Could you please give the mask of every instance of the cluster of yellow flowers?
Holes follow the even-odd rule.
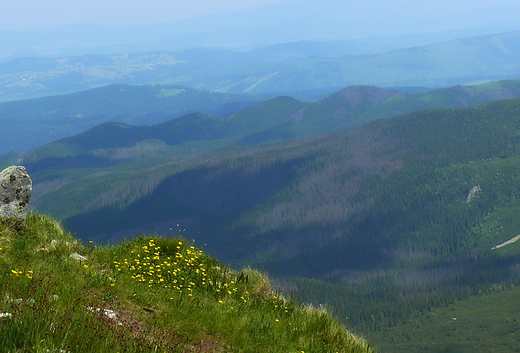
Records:
[[[23,276],[24,274],[24,272],[22,271],[12,269],[10,274],[13,276]],[[32,270],[28,270],[24,275],[30,279],[32,278],[34,272]]]
[[[134,258],[121,261],[114,261],[114,265],[117,271],[130,273],[132,278],[139,282],[147,283],[149,287],[156,286],[173,289],[177,292],[191,297],[195,291],[212,292],[216,298],[220,299],[218,303],[223,303],[222,299],[227,295],[232,295],[243,302],[247,302],[247,292],[241,293],[234,280],[227,281],[220,268],[209,265],[203,251],[180,241],[176,242],[174,252],[169,249],[163,249],[151,238],[146,245],[136,247],[132,252]]]

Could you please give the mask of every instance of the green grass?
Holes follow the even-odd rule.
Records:
[[[0,221],[0,314],[0,352],[7,352],[245,352],[373,352],[365,341],[347,331],[328,312],[284,298],[278,293],[272,291],[267,276],[248,267],[238,272],[222,265],[182,238],[141,237],[113,246],[83,245],[68,233],[53,219],[37,214],[29,214],[25,222],[17,219],[8,219]],[[80,254],[88,260],[75,260],[70,254]]]

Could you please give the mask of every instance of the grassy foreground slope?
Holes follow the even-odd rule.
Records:
[[[69,234],[54,220],[38,214],[29,214],[25,222],[15,219],[5,219],[0,222],[0,351],[5,352],[284,352],[373,352],[366,342],[348,332],[324,310],[302,305],[271,291],[269,281],[263,274],[249,268],[236,272],[220,264],[181,238],[142,237],[112,247],[84,246]]]

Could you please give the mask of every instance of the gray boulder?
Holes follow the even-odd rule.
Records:
[[[24,166],[11,166],[0,172],[0,218],[5,218],[14,217],[25,218],[29,201],[32,194],[32,181]]]

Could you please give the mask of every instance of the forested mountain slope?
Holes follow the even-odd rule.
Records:
[[[75,159],[57,158],[56,168],[46,167],[34,173],[35,187],[34,205],[38,210],[54,214],[64,219],[66,225],[84,239],[99,241],[115,241],[127,235],[156,231],[165,234],[181,232],[222,260],[236,265],[249,264],[260,267],[279,277],[291,288],[304,291],[311,301],[333,305],[342,317],[361,330],[373,330],[400,322],[413,313],[451,302],[497,283],[515,283],[520,281],[517,265],[520,256],[515,244],[494,250],[490,249],[520,233],[518,184],[520,155],[520,99],[498,101],[475,107],[455,110],[435,109],[372,122],[360,127],[311,138],[258,146],[227,147],[186,159],[176,158],[179,147],[151,143],[133,147],[92,151],[91,156],[104,159],[108,164],[72,165],[64,169],[64,163]]]
[[[481,170],[473,176],[469,171],[481,165],[491,166],[516,156],[518,100],[510,100],[463,110],[432,110],[391,119],[377,121],[358,129],[344,131],[318,138],[256,148],[224,150],[179,163],[185,171],[175,172],[158,186],[162,190],[156,190],[138,200],[134,208],[147,210],[155,204],[164,209],[164,215],[176,215],[178,209],[182,217],[202,218],[226,213],[235,218],[238,212],[242,215],[226,226],[242,235],[259,236],[254,241],[257,247],[280,229],[289,230],[296,237],[285,245],[296,248],[308,236],[313,239],[318,228],[324,240],[329,228],[331,239],[341,238],[345,241],[345,229],[350,228],[348,238],[356,239],[357,228],[366,240],[370,234],[376,238],[390,231],[389,225],[395,223],[399,229],[404,220],[414,223],[403,228],[425,229],[436,224],[435,213],[446,217],[442,203],[468,215],[480,207],[489,207],[490,202],[482,202],[484,193],[469,207],[463,203],[471,187],[487,181],[490,188],[496,187]],[[459,235],[446,232],[451,240],[445,239],[443,249],[449,252],[461,246]],[[142,215],[143,220],[161,221],[160,213]],[[415,246],[427,247],[431,239],[422,237],[414,242]],[[411,216],[423,207],[429,210],[427,218]],[[391,242],[409,244],[411,240],[400,237]],[[463,174],[456,178],[443,177],[443,173]],[[161,202],[155,202],[154,195],[161,198]],[[118,214],[124,215],[127,210],[121,209]],[[454,201],[460,197],[462,206]],[[138,222],[134,216],[129,224]],[[175,186],[181,183],[185,186],[180,189]],[[408,196],[400,194],[409,189]],[[450,227],[455,227],[456,222],[450,222]],[[114,222],[119,226],[127,222]],[[424,182],[430,186],[419,186]]]
[[[286,97],[280,97],[255,104],[246,97],[206,92],[168,86],[132,86],[116,85],[69,95],[0,104],[0,120],[5,122],[11,129],[0,131],[0,150],[25,149],[51,140],[55,137],[69,136],[101,123],[111,122],[98,126],[80,135],[67,138],[38,150],[37,158],[56,157],[110,147],[114,148],[129,147],[149,138],[158,139],[169,145],[176,145],[191,141],[211,141],[195,151],[206,151],[225,145],[249,145],[272,141],[299,138],[355,126],[377,118],[388,117],[431,108],[455,108],[472,106],[499,99],[520,97],[520,80],[510,80],[471,86],[457,86],[421,93],[412,94],[370,86],[350,86],[314,103],[305,103]],[[189,114],[179,117],[178,113],[198,109],[206,114]],[[23,157],[25,161],[33,161],[35,155],[33,151]],[[142,124],[147,126],[129,126]]]
[[[301,110],[289,117],[286,121],[272,129],[258,135],[251,136],[252,142],[259,138],[279,137],[283,136],[294,137],[308,136],[319,133],[334,131],[359,125],[378,118],[390,117],[433,108],[460,108],[473,106],[496,100],[520,97],[520,80],[506,80],[471,86],[456,86],[428,91],[423,93],[405,93],[373,86],[351,86],[343,89]]]
[[[518,338],[520,311],[517,304],[520,297],[520,287],[510,284],[506,285],[494,284],[486,290],[464,300],[456,301],[445,307],[441,307],[414,318],[403,324],[369,335],[371,344],[377,347],[380,352],[394,353],[411,352],[415,351],[425,353],[450,352],[466,353],[483,352],[510,353],[518,350]]]
[[[252,96],[210,92],[174,85],[167,86],[155,85],[132,86],[120,84],[106,86],[70,94],[17,101],[0,103],[0,122],[3,127],[0,137],[0,153],[11,151],[25,151],[61,138],[75,135],[104,122],[115,121],[136,125],[154,125],[193,112],[202,112],[218,116],[224,115],[257,103],[265,99]]]

